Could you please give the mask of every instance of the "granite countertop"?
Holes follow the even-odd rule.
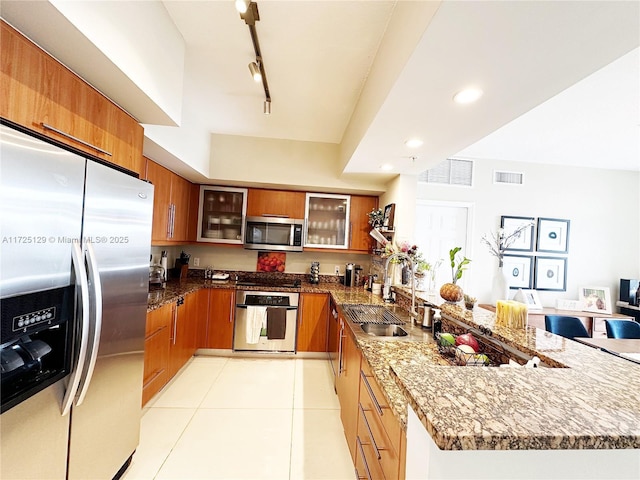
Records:
[[[386,357],[397,385],[438,446],[446,450],[509,449],[607,449],[640,448],[640,365],[532,327],[516,330],[504,327],[495,327],[493,313],[480,309],[468,312],[456,305],[442,305],[443,321],[449,316],[471,327],[483,326],[491,328],[495,339],[526,353],[538,355],[544,362],[560,368],[497,368],[437,366],[428,355],[421,353],[408,356],[401,351]]]
[[[475,331],[481,326],[491,329],[493,339],[530,357],[536,355],[547,365],[555,368],[493,368],[453,366],[440,355],[429,331],[409,324],[403,327],[410,333],[403,340],[369,336],[360,331],[357,324],[348,321],[351,333],[384,393],[393,413],[406,429],[408,404],[412,407],[439,448],[447,450],[490,449],[605,449],[640,448],[640,365],[535,328],[515,329],[494,326],[494,313],[476,307],[471,313],[459,305],[441,305],[444,324],[451,318]],[[338,283],[322,283],[315,285],[303,282],[297,291],[308,293],[330,293],[337,304],[384,304],[381,298],[362,289],[345,287]],[[150,310],[200,288],[236,288],[235,282],[213,282],[200,279],[169,283],[159,299],[148,306]],[[402,305],[405,299],[400,296],[398,304]]]

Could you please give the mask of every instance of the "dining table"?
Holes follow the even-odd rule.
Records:
[[[608,353],[619,356],[637,363],[640,363],[640,339],[601,338],[583,337],[574,337],[574,340],[589,346],[600,349]]]

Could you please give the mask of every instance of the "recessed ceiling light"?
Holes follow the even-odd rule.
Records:
[[[405,141],[405,145],[410,148],[416,148],[422,146],[424,142],[420,139],[416,138],[412,138]]]
[[[483,91],[477,88],[468,88],[461,91],[454,95],[453,99],[456,103],[465,104],[474,102],[480,98],[483,94]]]
[[[380,169],[384,171],[389,171],[393,169],[393,165],[391,164],[384,164],[380,166]]]

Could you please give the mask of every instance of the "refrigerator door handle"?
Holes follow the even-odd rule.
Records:
[[[81,386],[76,405],[81,405],[85,397],[93,375],[98,354],[102,327],[102,310],[103,306],[102,297],[102,288],[94,249],[91,242],[87,242],[86,245],[85,255],[88,273],[88,281],[92,296],[90,315],[91,320],[93,320],[93,335],[90,346],[90,355],[89,360]]]
[[[75,368],[70,375],[61,408],[62,412],[62,416],[66,416],[69,412],[76,395],[77,390],[81,380],[83,368],[85,364],[90,323],[89,314],[89,290],[86,269],[85,271],[83,255],[81,248],[78,242],[72,242],[72,262],[77,284],[80,291],[81,327],[81,332],[80,345],[77,362]]]

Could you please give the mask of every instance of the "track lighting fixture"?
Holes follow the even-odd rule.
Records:
[[[264,65],[257,34],[255,22],[260,20],[257,3],[252,1],[248,1],[236,0],[236,7],[240,13],[240,16],[248,26],[254,48],[256,60],[248,65],[250,71],[254,81],[262,83],[264,91],[265,97],[263,108],[264,114],[269,115],[271,112],[271,98],[268,86]],[[244,12],[240,9],[244,7]]]
[[[262,80],[262,76],[260,70],[258,66],[259,63],[255,62],[251,62],[248,66],[252,76],[255,82],[261,82]]]

